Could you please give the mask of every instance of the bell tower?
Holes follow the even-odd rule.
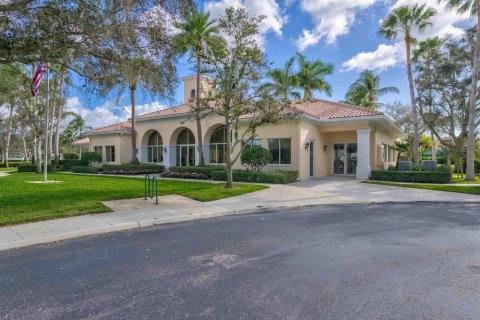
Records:
[[[195,102],[195,98],[199,95],[196,91],[196,82],[197,78],[196,75],[193,75],[182,78],[184,85],[184,104],[192,104]],[[204,97],[212,94],[213,86],[213,78],[205,75],[201,75],[200,80],[201,81],[200,88],[200,97]]]

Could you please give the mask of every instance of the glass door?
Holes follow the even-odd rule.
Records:
[[[333,173],[336,174],[345,174],[345,145],[343,144],[334,144],[334,156]]]
[[[347,163],[346,170],[347,168],[346,174],[356,174],[357,160],[357,143],[349,143],[346,148],[347,152]]]
[[[310,141],[309,151],[310,151],[309,157],[310,161],[310,167],[309,169],[310,177],[313,177],[314,175],[314,151],[313,146],[314,148],[314,142],[312,141]]]

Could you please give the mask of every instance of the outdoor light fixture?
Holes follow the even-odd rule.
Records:
[[[323,151],[326,152],[328,147],[329,146],[325,145],[323,147]]]
[[[310,145],[311,144],[307,142],[305,145],[305,150],[309,151],[308,150]]]
[[[167,152],[167,148],[165,146],[163,149],[166,154]]]

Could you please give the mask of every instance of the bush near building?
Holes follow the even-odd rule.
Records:
[[[73,166],[69,169],[74,173],[83,173],[96,174],[101,172],[101,168],[88,166]]]
[[[450,170],[436,171],[387,171],[371,171],[371,180],[382,181],[406,182],[427,183],[447,183],[451,182],[452,174]]]
[[[153,174],[151,173],[161,173],[165,171],[165,167],[162,165],[152,165],[142,164],[138,165],[126,164],[120,165],[102,165],[102,172],[105,174],[128,175]]]
[[[23,164],[18,166],[17,169],[18,172],[37,172],[37,165],[33,164],[29,164],[27,165]],[[47,170],[51,172],[54,172],[63,170],[63,166],[50,164],[51,165],[47,165]],[[41,167],[42,173],[44,168],[43,164],[42,163]]]

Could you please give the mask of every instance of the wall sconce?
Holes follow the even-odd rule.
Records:
[[[329,146],[325,145],[323,147],[323,151],[326,152],[328,147]]]
[[[310,145],[311,144],[307,142],[305,145],[305,150],[308,151]]]
[[[163,149],[166,154],[167,152],[167,148],[165,146]]]

